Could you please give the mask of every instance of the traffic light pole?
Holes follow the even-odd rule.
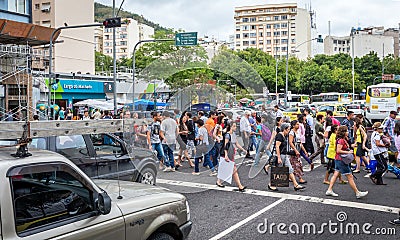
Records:
[[[116,29],[117,28],[113,27],[113,80],[114,86],[113,90],[114,106],[114,116],[117,116],[117,98],[116,75]],[[113,0],[113,15],[114,19],[116,17],[115,4],[115,0]]]
[[[48,96],[48,119],[50,119],[51,111],[50,104],[51,106],[51,86],[53,75],[52,69],[53,65],[52,66],[53,56],[53,42],[54,36],[62,30],[65,29],[71,29],[82,28],[95,27],[102,26],[104,25],[100,23],[97,23],[93,24],[78,25],[70,26],[64,26],[57,28],[54,30],[53,31],[50,38],[49,47],[49,74],[48,79],[49,77]]]
[[[132,67],[133,71],[132,76],[132,105],[132,111],[135,111],[135,75],[136,71],[135,64],[135,58],[136,50],[139,45],[143,43],[156,42],[160,42],[175,41],[175,39],[154,39],[150,40],[142,40],[136,43],[134,47],[132,61]],[[155,84],[154,86],[154,93],[155,91]]]

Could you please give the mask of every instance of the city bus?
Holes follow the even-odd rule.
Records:
[[[397,111],[400,106],[400,98],[399,94],[400,88],[400,84],[394,83],[380,83],[380,84],[368,86],[366,94],[366,105],[367,109],[366,113],[366,117],[372,121],[380,121],[384,119],[389,116],[390,111]]]
[[[317,95],[312,95],[312,97],[311,99],[313,104],[318,105],[331,104],[338,103],[343,104],[347,104],[351,103],[352,99],[352,94],[350,93],[342,93],[334,92],[331,92],[327,93],[321,93]]]
[[[288,105],[291,106],[301,105],[306,104],[310,104],[310,97],[309,95],[301,94],[292,94],[288,95]]]

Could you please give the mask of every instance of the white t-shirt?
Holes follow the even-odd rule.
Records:
[[[203,140],[199,143],[206,143],[204,144],[209,145],[208,138],[208,133],[207,129],[203,126],[204,127],[199,128],[198,133],[199,137],[202,136],[203,136]]]
[[[383,144],[383,141],[381,139],[381,135],[375,131],[374,131],[371,136],[371,143],[373,155],[377,155],[379,154],[387,151],[387,148],[385,147],[378,147],[376,144],[377,139],[380,143],[381,144]]]
[[[247,117],[243,116],[242,116],[240,120],[240,131],[242,132],[246,131],[245,132],[249,133],[251,132],[251,128],[250,123]]]
[[[175,120],[171,118],[167,118],[161,122],[161,130],[164,134],[164,138],[163,143],[170,144],[175,144],[177,136],[176,135],[177,128],[177,124]]]
[[[329,126],[325,128],[326,133],[327,132],[331,131],[331,126]],[[329,144],[329,138],[325,138],[325,144]]]

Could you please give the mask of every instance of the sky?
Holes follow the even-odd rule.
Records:
[[[358,27],[383,26],[386,28],[399,28],[400,18],[400,0],[124,0],[123,9],[142,15],[146,18],[167,28],[182,29],[188,32],[198,32],[199,37],[204,36],[213,37],[218,40],[229,40],[229,35],[234,34],[234,7],[279,3],[296,2],[298,7],[309,9],[310,5],[316,13],[316,21],[318,34],[328,35],[328,21],[330,21],[331,29],[331,35],[340,36],[348,35],[352,27]],[[112,0],[94,0],[106,5],[112,6]],[[123,0],[116,0],[116,5],[118,8]]]

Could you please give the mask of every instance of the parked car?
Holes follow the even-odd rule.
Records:
[[[365,115],[365,111],[363,109],[361,105],[351,104],[349,105],[347,105],[346,108],[348,111],[353,111],[355,115],[356,114],[360,114],[364,116]]]
[[[317,110],[317,115],[321,115],[326,116],[326,112],[329,110],[333,112],[333,116],[346,116],[347,111],[345,107],[341,104],[333,104],[331,105],[324,105],[320,106]]]
[[[21,158],[12,156],[16,148],[0,148],[0,188],[3,192],[0,196],[0,240],[19,239],[33,240],[40,239],[58,239],[73,240],[77,239],[120,240],[135,239],[139,240],[186,239],[191,231],[190,209],[186,198],[182,195],[163,188],[136,183],[113,180],[93,180],[72,162],[60,154],[43,150],[29,150],[31,155]]]
[[[33,148],[53,151],[61,154],[73,162],[90,177],[94,179],[120,179],[154,185],[156,184],[157,170],[158,168],[157,159],[154,153],[148,149],[133,146],[129,146],[120,138],[113,134],[88,134],[86,135],[57,136],[38,138],[33,138],[28,147]]]
[[[283,110],[283,115],[289,117],[291,121],[294,120],[295,120],[299,117],[298,116],[302,114],[304,110],[304,108],[300,107],[291,107],[289,108],[284,111]]]

